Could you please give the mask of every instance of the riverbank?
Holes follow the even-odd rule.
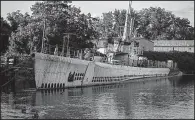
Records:
[[[6,62],[2,67],[1,65],[1,72],[0,76],[1,80],[1,90],[4,91],[4,90],[7,91],[10,89],[12,91],[19,91],[25,88],[34,87],[35,87],[34,75],[34,71],[33,68],[34,64],[33,60],[30,56],[26,55],[20,55],[12,57],[9,58],[14,60],[10,63],[11,62]],[[9,61],[9,59],[7,60]]]

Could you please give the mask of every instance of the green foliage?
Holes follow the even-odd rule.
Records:
[[[189,72],[194,71],[195,67],[194,66],[194,55],[193,53],[185,52],[176,52],[178,51],[172,52],[164,52],[148,51],[144,51],[143,56],[148,58],[150,60],[154,60],[163,61],[172,60],[176,62],[177,62],[178,66],[179,69],[184,72]]]

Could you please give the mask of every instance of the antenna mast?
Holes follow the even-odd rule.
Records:
[[[130,30],[130,24],[132,24],[128,22],[130,22],[128,15],[130,14],[131,17],[131,9],[132,1],[129,1],[129,5],[128,9],[126,13],[126,17],[125,24],[124,31],[122,39],[122,41],[126,41],[130,35],[129,36]]]
[[[44,51],[45,43],[44,45],[45,41],[45,35],[46,23],[46,18],[44,18],[44,22],[43,31],[42,44],[41,53],[45,52]]]

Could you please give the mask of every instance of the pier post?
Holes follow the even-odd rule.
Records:
[[[75,55],[75,51],[73,51],[73,58],[75,58],[76,54]]]
[[[15,83],[17,75],[16,72],[17,74],[17,70],[18,69],[14,70],[13,80],[11,86],[12,93],[13,92],[15,92]]]
[[[81,48],[80,57],[81,61],[82,59],[83,53]]]

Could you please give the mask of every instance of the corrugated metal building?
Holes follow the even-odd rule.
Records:
[[[154,51],[165,52],[175,51],[179,51],[184,52],[184,51],[189,52],[193,52],[194,54],[194,40],[156,40],[152,41],[154,42]]]

